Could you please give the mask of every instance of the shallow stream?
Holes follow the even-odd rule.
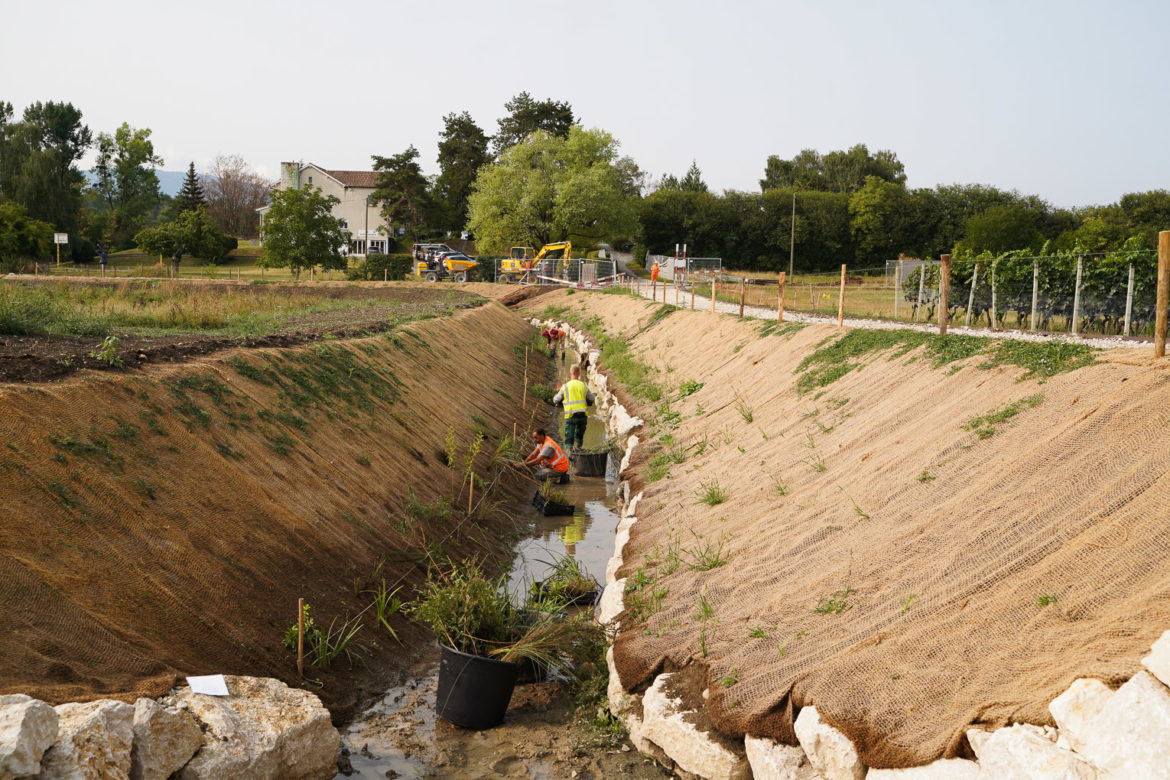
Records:
[[[614,769],[614,761],[624,762],[638,776],[661,776],[627,748],[609,757],[583,757],[566,732],[573,710],[556,683],[518,684],[503,725],[484,732],[469,731],[446,723],[435,716],[438,647],[431,657],[423,658],[405,684],[389,690],[383,698],[342,731],[343,746],[349,750],[353,773],[347,776],[367,778],[424,777],[478,778],[483,777],[560,778],[571,765],[574,777],[601,777]],[[516,545],[508,586],[514,593],[526,590],[533,581],[543,579],[552,562],[565,555],[575,558],[583,570],[604,585],[605,567],[612,553],[615,529],[618,523],[616,467],[611,456],[607,477],[573,477],[568,485],[560,486],[575,509],[573,516],[544,517],[526,500],[516,506],[517,519],[529,521],[528,535]],[[591,414],[584,441],[586,450],[606,444],[605,422]],[[563,359],[553,360],[557,386],[567,378],[567,368],[578,356],[570,349]],[[560,441],[563,420],[559,408],[548,429]]]

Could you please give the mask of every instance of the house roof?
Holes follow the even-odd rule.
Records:
[[[332,170],[320,169],[346,187],[376,188],[376,173],[371,171],[354,171]]]

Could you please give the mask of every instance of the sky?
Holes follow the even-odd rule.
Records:
[[[399,0],[246,0],[173,3],[133,0],[30,2],[8,0],[0,33],[0,96],[20,113],[31,101],[73,102],[95,134],[126,123],[148,129],[166,170],[203,169],[218,154],[239,154],[257,171],[275,178],[281,161],[298,160],[331,169],[370,170],[370,155],[390,156],[416,145],[426,173],[437,173],[437,144],[444,114],[467,111],[490,135],[513,95],[570,102],[581,125],[608,130],[646,173],[683,175],[694,159],[711,189],[757,191],[769,154],[789,159],[806,147],[826,152],[864,142],[870,150],[891,149],[905,165],[910,188],[974,182],[1038,195],[1059,208],[1111,203],[1125,193],[1170,188],[1170,58],[1161,53],[1170,24],[1170,4],[1164,0],[862,1],[524,0],[403,2]]]

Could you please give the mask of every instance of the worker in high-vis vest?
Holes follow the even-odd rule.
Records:
[[[557,482],[567,482],[570,462],[562,449],[546,432],[542,427],[532,431],[531,437],[535,446],[533,450],[524,461],[525,465],[538,466],[534,476],[541,481],[550,478]]]
[[[563,406],[565,418],[565,426],[564,430],[565,446],[578,449],[582,447],[588,419],[587,407],[592,406],[595,400],[592,393],[580,378],[581,369],[579,365],[572,365],[570,369],[570,379],[561,387],[553,398],[553,404]]]

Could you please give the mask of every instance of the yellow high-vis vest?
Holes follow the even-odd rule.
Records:
[[[563,387],[564,394],[563,401],[563,405],[565,417],[569,417],[578,412],[585,412],[587,409],[587,389],[584,383],[580,380],[569,379]]]

